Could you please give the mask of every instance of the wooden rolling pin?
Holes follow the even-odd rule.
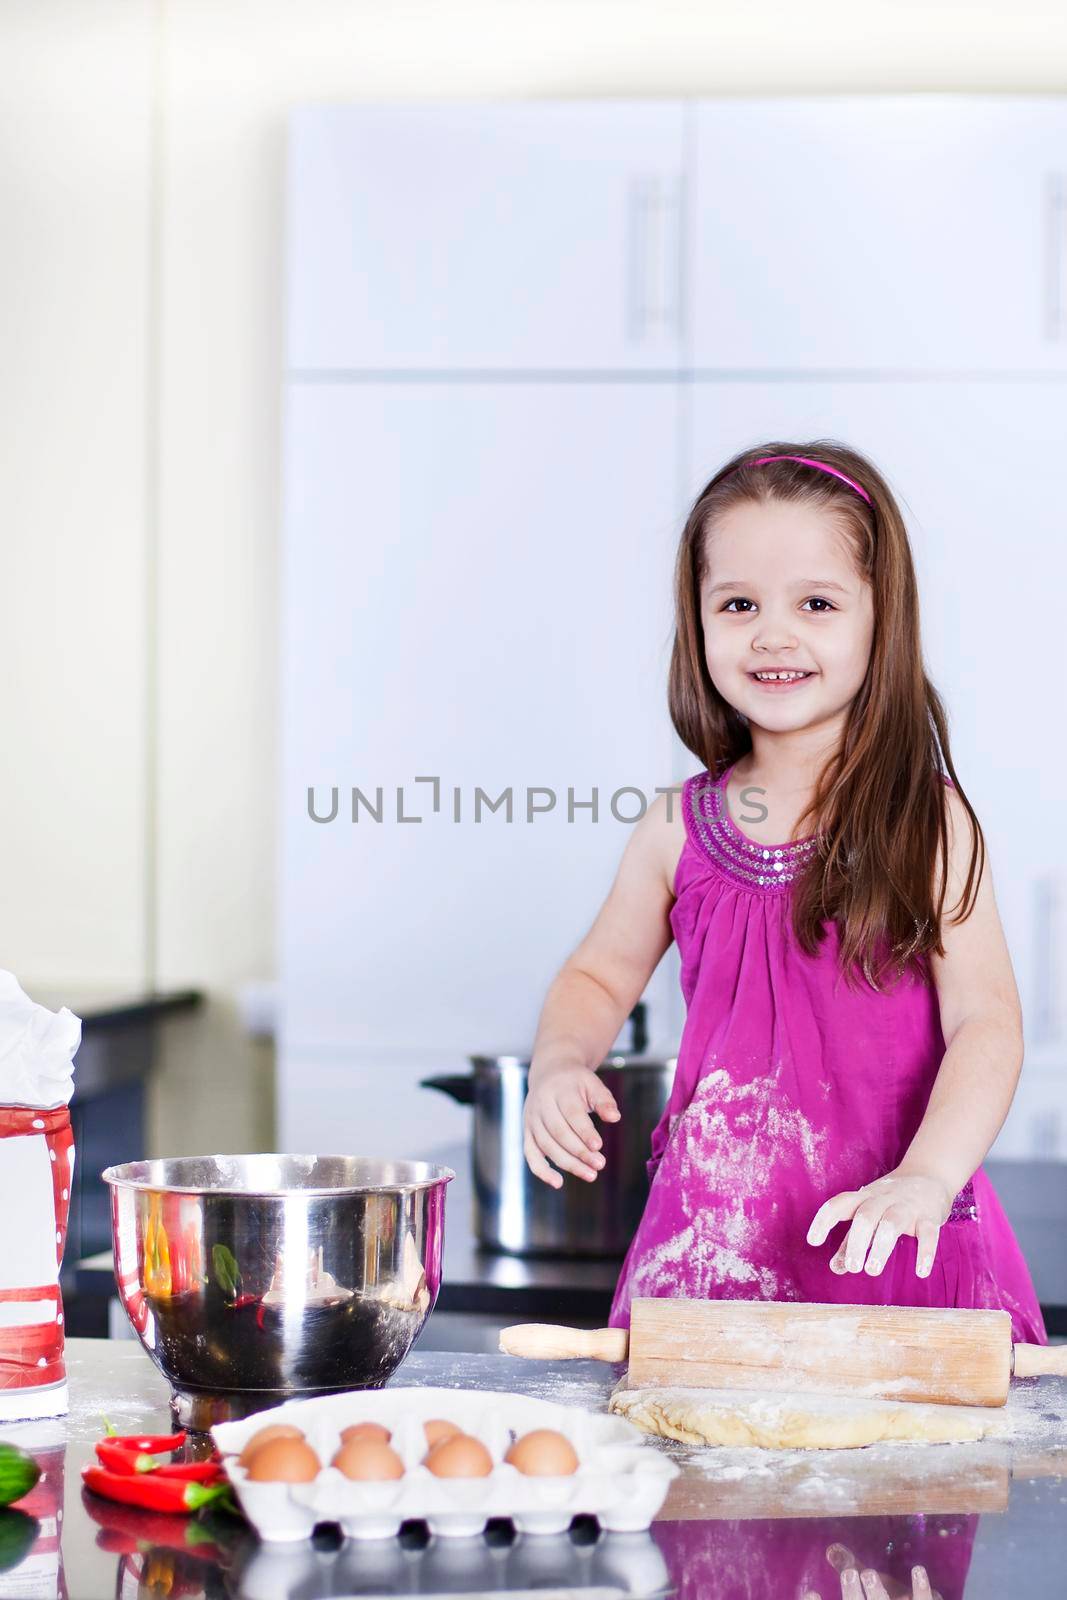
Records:
[[[1004,1311],[833,1304],[736,1301],[653,1297],[632,1300],[630,1329],[579,1330],[535,1323],[502,1329],[498,1347],[506,1354],[553,1360],[585,1357],[612,1362],[629,1361],[626,1388],[672,1386],[817,1392],[873,1398],[969,1405],[1004,1406],[1012,1376],[1067,1375],[1067,1348],[1012,1343],[1010,1315]]]

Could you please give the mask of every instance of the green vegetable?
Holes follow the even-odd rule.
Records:
[[[221,1290],[232,1299],[236,1298],[241,1286],[241,1275],[235,1256],[224,1244],[216,1244],[212,1250],[212,1263],[216,1280]]]
[[[6,1507],[23,1498],[34,1488],[40,1477],[40,1469],[33,1457],[14,1446],[0,1442],[0,1506]]]
[[[34,1518],[18,1510],[0,1510],[0,1574],[11,1571],[19,1565],[31,1551],[40,1530],[40,1523]],[[11,1589],[4,1592],[15,1593]]]

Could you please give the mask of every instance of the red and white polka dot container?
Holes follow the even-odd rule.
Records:
[[[58,1279],[66,1238],[74,1160],[74,1143],[67,1103],[73,1090],[72,1063],[80,1041],[81,1022],[65,1008],[54,1014],[28,1000],[10,973],[0,973],[0,1205],[5,1220],[0,1229],[0,1422],[62,1415],[68,1410],[62,1303]],[[31,1103],[36,1094],[44,1104]]]

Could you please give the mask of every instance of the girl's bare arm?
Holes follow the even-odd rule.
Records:
[[[963,923],[951,921],[962,897],[970,848],[970,829],[967,814],[955,793],[948,789],[949,875],[941,933],[946,956],[931,959],[946,1050],[931,1092],[926,1112],[899,1169],[941,1174],[951,1198],[981,1164],[1005,1120],[1015,1092],[1023,1057],[1022,1014],[1016,979],[996,903],[988,852],[973,911]]]
[[[948,790],[948,877],[941,932],[945,955],[930,961],[946,1046],[922,1120],[901,1162],[890,1172],[857,1190],[834,1195],[818,1209],[808,1230],[808,1244],[820,1246],[839,1221],[851,1223],[829,1266],[836,1272],[881,1273],[900,1236],[915,1236],[917,1277],[930,1275],[942,1226],[948,1219],[953,1198],[979,1167],[1005,1119],[1015,1091],[1023,1054],[1021,1007],[1010,958],[996,906],[988,855],[970,915],[962,923],[951,920],[960,908],[970,850],[970,819],[956,795]]]
[[[563,1180],[548,1162],[592,1182],[603,1163],[601,1140],[588,1112],[614,1120],[619,1116],[617,1105],[595,1072],[673,939],[668,916],[674,900],[673,877],[681,847],[679,796],[660,795],[636,826],[623,854],[613,885],[593,925],[551,984],[541,1014],[533,1048],[525,1113],[524,1153],[534,1175],[557,1188]]]

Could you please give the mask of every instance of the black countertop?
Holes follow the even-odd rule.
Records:
[[[198,1009],[204,1000],[201,990],[142,991],[75,987],[64,989],[28,989],[29,998],[55,1012],[65,1005],[82,1021],[82,1038],[74,1063],[74,1102],[80,1102],[145,1078],[152,1064],[152,1035],[156,1024],[166,1018]]]
[[[76,1154],[62,1283],[69,1299],[77,1260],[106,1246],[110,1238],[110,1195],[98,1176],[107,1165],[140,1155],[145,1147],[145,1106],[149,1081],[159,1054],[161,1032],[172,1020],[194,1013],[204,998],[197,990],[141,991],[69,987],[31,991],[31,999],[55,1012],[65,1005],[82,1021],[81,1041],[74,1059],[74,1086],[70,1107]],[[106,1306],[97,1298],[92,1307],[97,1323],[80,1320],[86,1302],[68,1304],[68,1329],[72,1334],[101,1331],[106,1325]]]
[[[130,1022],[153,1021],[169,1014],[194,1009],[203,1003],[203,992],[194,989],[145,991],[75,987],[71,989],[35,989],[29,994],[32,1000],[56,1012],[64,1005],[83,1021],[83,1034]]]
[[[1016,1385],[1002,1417],[1010,1419],[1012,1437],[966,1445],[881,1445],[835,1452],[698,1449],[661,1440],[646,1445],[671,1455],[681,1470],[648,1534],[603,1535],[587,1520],[558,1537],[515,1537],[505,1522],[470,1540],[429,1540],[419,1524],[407,1524],[398,1538],[357,1544],[320,1531],[313,1543],[267,1547],[231,1517],[196,1523],[115,1506],[83,1492],[81,1477],[107,1416],[121,1432],[169,1432],[168,1388],[138,1344],[72,1339],[67,1348],[71,1409],[66,1419],[2,1427],[3,1437],[34,1453],[45,1473],[30,1505],[39,1523],[36,1533],[19,1512],[0,1513],[0,1594],[78,1600],[162,1595],[189,1600],[230,1595],[256,1600],[317,1600],[320,1596],[405,1594],[680,1595],[689,1600],[735,1600],[751,1594],[786,1600],[810,1588],[828,1600],[841,1592],[835,1564],[851,1558],[909,1586],[911,1566],[921,1563],[944,1600],[1000,1600],[1008,1592],[1034,1600],[1060,1594],[1067,1563],[1067,1443],[1067,1386],[1067,1379],[1042,1379]],[[501,1357],[416,1352],[403,1363],[392,1383],[528,1393],[600,1411],[621,1369],[588,1362],[553,1365]]]

